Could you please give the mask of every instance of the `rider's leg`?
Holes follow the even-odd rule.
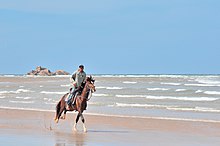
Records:
[[[73,87],[69,94],[67,102],[68,106],[69,105],[71,104],[71,100],[75,91],[75,88]]]
[[[73,103],[71,104],[75,105],[75,103],[78,90],[79,91],[78,87],[74,92],[73,97]]]

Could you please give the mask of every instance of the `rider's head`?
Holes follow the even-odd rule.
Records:
[[[81,73],[84,69],[84,66],[82,65],[79,66],[79,70]]]

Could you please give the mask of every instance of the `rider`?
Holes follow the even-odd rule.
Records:
[[[75,96],[77,92],[78,92],[80,87],[83,82],[85,82],[86,78],[86,73],[84,71],[84,66],[82,65],[80,65],[77,71],[75,71],[72,75],[70,79],[70,82],[73,84],[73,88],[70,93],[68,99],[67,103],[69,107],[68,108],[70,107],[72,103],[71,104],[72,98],[74,98],[73,102],[74,100],[73,104],[75,104]]]

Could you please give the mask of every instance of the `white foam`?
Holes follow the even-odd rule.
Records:
[[[217,85],[220,85],[220,81],[212,80],[203,78],[201,79],[199,78],[194,81],[196,81],[203,84]]]
[[[214,101],[219,99],[220,98],[208,97],[179,97],[165,96],[146,96],[147,99],[166,99],[175,100],[190,101]]]
[[[208,87],[220,86],[220,85],[216,85],[206,84],[183,84],[186,86],[195,86]]]
[[[45,86],[41,85],[39,87],[41,88]]]
[[[34,91],[33,91],[25,89],[19,89],[15,91],[0,91],[0,94],[4,94],[15,93],[16,94],[24,92],[36,92]]]
[[[124,88],[120,87],[111,87],[99,86],[100,87],[96,87],[96,89],[101,89],[114,90],[119,90]]]
[[[70,84],[67,84],[63,85],[59,85],[62,87],[70,87],[72,85]]]
[[[108,87],[105,89],[112,90],[119,90],[124,88],[121,87]]]
[[[173,107],[177,107],[175,106],[171,106],[161,105],[157,105],[143,104],[129,104],[119,103],[115,103],[116,106],[121,107],[137,107],[152,108],[162,108]]]
[[[195,91],[195,93],[199,93],[204,92],[202,90],[199,90]]]
[[[26,99],[31,99],[33,97],[14,97],[18,99],[23,99],[28,100]]]
[[[220,95],[220,92],[216,91],[206,91],[203,93],[207,94],[214,95]]]
[[[177,89],[174,91],[179,92],[186,91],[188,89]]]
[[[127,81],[122,82],[125,84],[136,84],[138,82]]]
[[[1,99],[5,98],[5,96],[0,96],[0,100]]]
[[[30,103],[34,103],[34,101],[14,101],[10,100],[9,102],[14,103],[22,103],[26,104]]]
[[[54,94],[63,95],[67,93],[68,92],[54,92],[46,91],[42,91],[39,93],[46,94]]]
[[[220,99],[220,98],[208,97],[180,97],[164,96],[159,96],[143,95],[116,95],[116,97],[130,98],[135,97],[143,97],[149,99],[158,100],[162,100],[167,99],[174,100],[189,101],[214,101]]]
[[[15,77],[15,75],[4,75],[4,77]]]
[[[152,91],[159,91],[157,90],[166,91],[170,89],[168,88],[147,88],[147,90]]]
[[[52,105],[54,105],[58,103],[50,102],[45,102],[45,104]]]
[[[169,83],[161,82],[162,85],[172,85],[177,86],[182,84],[180,83]]]
[[[127,98],[136,97],[146,97],[146,95],[114,95],[117,97],[129,97]]]
[[[159,105],[143,104],[129,104],[119,103],[114,104],[116,105],[112,105],[110,106],[125,107],[135,107],[150,108],[161,108],[169,110],[182,111],[187,111],[202,112],[218,112],[219,114],[220,110],[211,108],[201,107],[188,108],[173,106],[163,105]]]
[[[170,110],[181,111],[187,111],[202,112],[215,112],[219,113],[220,111],[220,110],[211,108],[202,107],[188,108],[181,108],[169,107],[166,109]]]
[[[107,94],[100,94],[94,93],[91,95],[99,97],[106,96],[110,96]]]
[[[18,87],[23,88],[25,86],[20,86]]]
[[[24,89],[19,89],[15,91],[17,92],[15,93],[28,92],[35,92],[30,90]]]

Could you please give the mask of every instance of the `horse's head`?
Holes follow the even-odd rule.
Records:
[[[92,93],[96,91],[94,83],[95,81],[92,77],[92,76],[88,77],[86,79],[86,88],[90,89],[92,92]]]

